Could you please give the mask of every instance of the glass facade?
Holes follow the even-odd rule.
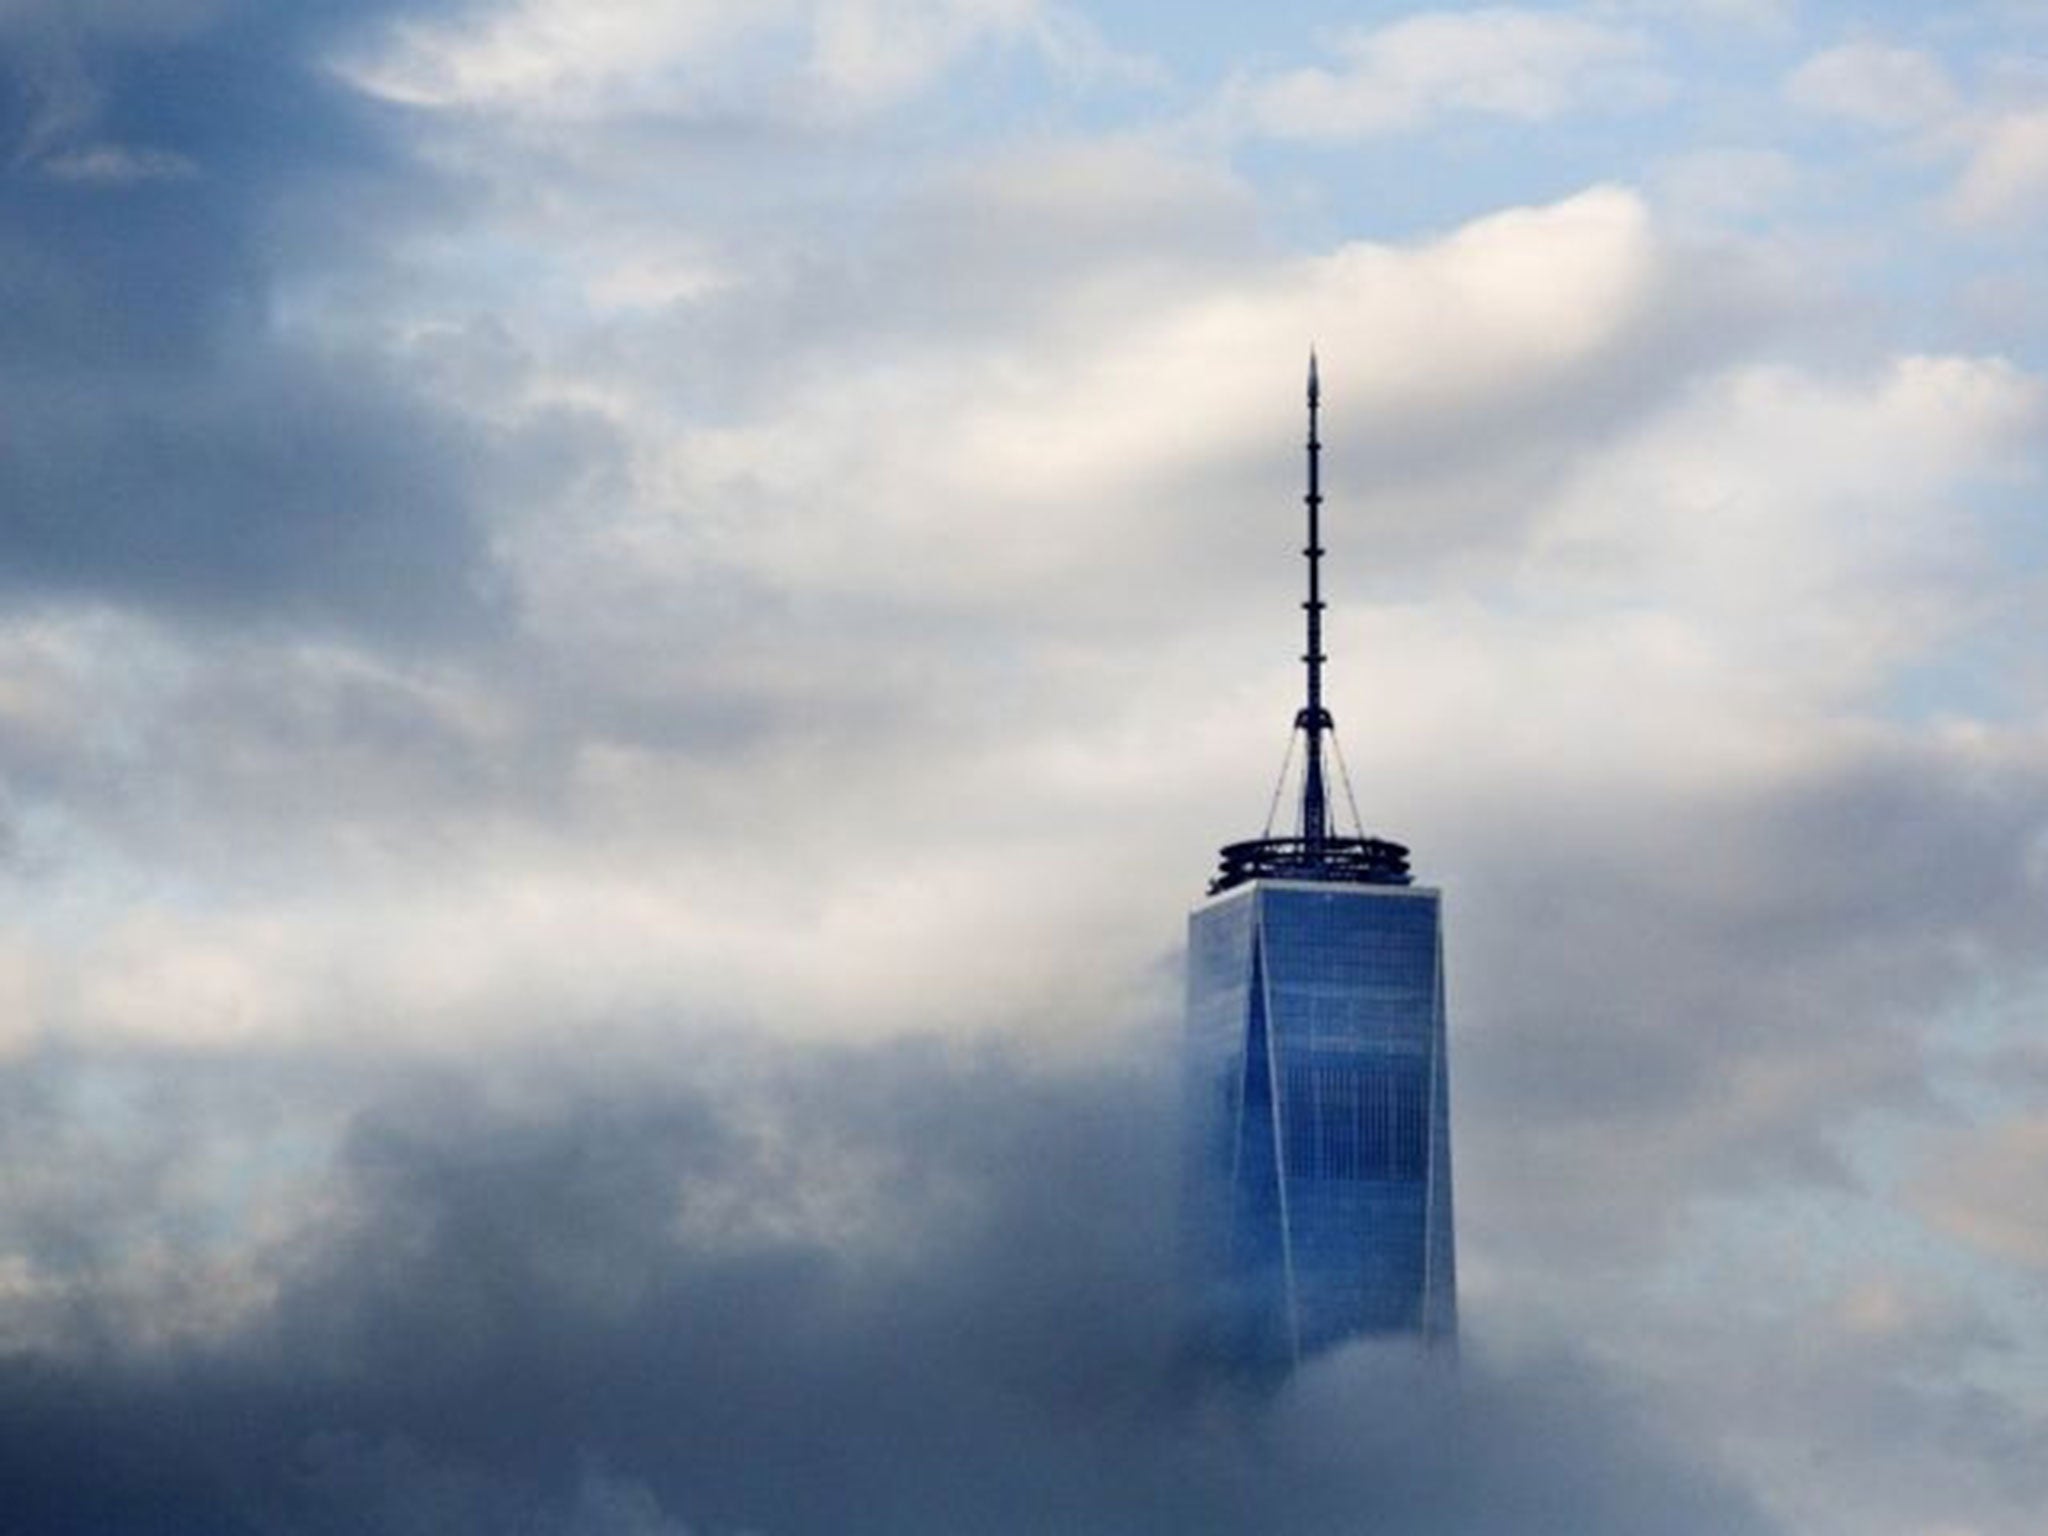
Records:
[[[1189,1230],[1202,1332],[1212,1348],[1243,1364],[1285,1366],[1329,1345],[1362,1334],[1410,1334],[1445,1342],[1457,1331],[1439,893],[1418,887],[1258,879],[1208,900],[1190,918],[1188,969]]]

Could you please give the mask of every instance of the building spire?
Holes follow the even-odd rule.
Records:
[[[1326,606],[1321,595],[1320,489],[1319,384],[1317,357],[1310,350],[1306,398],[1308,410],[1306,520],[1307,597],[1304,601],[1306,700],[1294,717],[1288,752],[1272,802],[1276,811],[1292,759],[1293,735],[1305,737],[1299,824],[1294,836],[1273,836],[1270,816],[1261,837],[1224,845],[1219,854],[1219,868],[1208,888],[1212,897],[1251,881],[1269,878],[1347,884],[1406,886],[1410,881],[1406,846],[1366,834],[1361,826],[1355,835],[1341,834],[1332,827],[1325,764],[1326,737],[1334,749],[1335,724],[1323,701],[1322,615]]]
[[[1303,552],[1307,562],[1308,588],[1303,608],[1306,616],[1306,701],[1294,724],[1306,736],[1300,828],[1305,853],[1312,859],[1319,855],[1329,834],[1328,802],[1323,760],[1323,736],[1334,724],[1322,701],[1322,669],[1321,618],[1325,605],[1320,596],[1320,561],[1324,551],[1320,544],[1320,445],[1318,431],[1320,392],[1316,355],[1311,348],[1307,382],[1308,435],[1307,450],[1307,542]]]

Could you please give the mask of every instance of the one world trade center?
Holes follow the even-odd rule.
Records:
[[[1186,1198],[1193,1305],[1204,1350],[1249,1370],[1284,1370],[1319,1350],[1357,1336],[1410,1336],[1435,1345],[1454,1341],[1457,1325],[1440,891],[1413,883],[1406,847],[1353,829],[1347,836],[1333,822],[1331,767],[1350,802],[1348,778],[1323,696],[1319,383],[1312,357],[1308,385],[1305,701],[1295,716],[1289,759],[1301,748],[1294,828],[1229,845],[1189,925],[1186,1014],[1187,1113]]]

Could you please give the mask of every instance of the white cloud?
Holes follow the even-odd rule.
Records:
[[[1082,79],[1143,70],[1143,64],[1115,55],[1080,14],[1044,0],[603,0],[522,0],[469,22],[399,22],[375,50],[353,56],[340,65],[349,80],[375,94],[415,106],[483,107],[541,116],[582,116],[635,111],[728,112],[795,120],[855,116],[893,106],[917,94],[975,48],[993,44],[1028,46],[1063,76]]]
[[[1035,12],[1034,0],[872,0],[832,0],[819,8],[813,27],[810,70],[830,96],[851,105],[901,100],[985,31],[1014,34]]]
[[[1997,114],[1979,130],[1949,205],[1954,216],[1967,223],[1984,223],[2031,214],[2048,207],[2048,106]]]
[[[412,105],[502,107],[528,111],[585,110],[603,100],[620,107],[677,92],[676,73],[745,31],[782,24],[797,8],[798,0],[758,0],[745,7],[726,0],[606,0],[598,5],[567,0],[518,0],[517,4],[482,11],[473,22],[399,22],[377,51],[349,59],[343,67],[350,80],[375,94]]]
[[[624,256],[595,275],[587,286],[588,299],[595,311],[649,311],[700,300],[738,282],[738,276],[704,256],[681,252],[671,255]]]
[[[1247,511],[1292,506],[1301,371],[1309,338],[1324,342],[1333,441],[1377,421],[1381,433],[1436,431],[1468,412],[1510,417],[1631,343],[1649,314],[1661,256],[1641,201],[1614,188],[1499,215],[1411,249],[1360,243],[1312,258],[1169,259],[1183,224],[1226,231],[1252,213],[1229,177],[1172,175],[1130,148],[1017,163],[958,192],[978,223],[1008,219],[1090,253],[1100,283],[1067,281],[963,347],[944,329],[877,348],[866,330],[812,339],[772,362],[781,386],[704,421],[676,403],[668,374],[622,367],[618,350],[535,337],[532,388],[604,414],[632,468],[599,495],[498,523],[546,667],[538,678],[427,677],[307,656],[205,674],[128,721],[134,749],[218,810],[111,829],[136,866],[224,872],[252,859],[288,885],[317,868],[304,900],[130,915],[117,900],[93,915],[90,975],[55,957],[32,982],[52,1026],[212,1043],[387,1014],[447,1035],[528,1013],[652,1007],[684,976],[698,1012],[742,1007],[843,1028],[1017,1022],[993,997],[1087,1021],[1120,1007],[1215,835],[1179,821],[1218,782],[1265,778],[1268,739],[1227,708],[1189,711],[1218,648],[1178,629],[1254,560],[1285,580],[1291,536]],[[936,261],[919,246],[872,292],[929,303],[955,280],[1004,294],[1043,276],[1039,255],[1001,240]],[[1227,748],[1162,794],[1152,744],[1185,728]],[[1102,886],[1074,899],[1075,860],[1096,864],[1111,835],[1154,901]],[[733,699],[740,734],[692,747],[691,713]],[[776,301],[773,288],[707,291],[690,312]],[[800,838],[802,858],[763,857],[749,827]],[[358,749],[333,735],[358,718],[393,750]],[[834,785],[857,785],[857,817],[817,798]],[[360,950],[343,1005],[326,983]],[[1102,631],[1130,626],[1143,642],[1103,646]],[[663,353],[636,315],[622,334]],[[1045,813],[1071,827],[1071,839],[1034,830]],[[1036,807],[1014,828],[988,807]],[[775,724],[758,745],[744,731],[757,713]]]
[[[1338,69],[1309,68],[1236,83],[1227,110],[1252,131],[1288,139],[1345,140],[1414,130],[1442,116],[1461,112],[1538,123],[1576,111],[1641,105],[1659,98],[1667,86],[1643,34],[1566,14],[1509,8],[1418,14],[1375,31],[1347,33],[1336,45],[1343,62]]]
[[[1670,345],[1675,293],[1729,326],[1639,197],[1616,187],[1494,215],[1413,246],[1353,242],[1308,258],[1213,250],[1250,211],[1229,177],[1166,175],[1136,147],[1005,160],[918,227],[949,242],[958,223],[1034,229],[1048,251],[1073,243],[1092,281],[1059,280],[967,339],[902,318],[954,312],[948,284],[1022,295],[1046,270],[1038,247],[915,244],[870,277],[871,310],[772,359],[773,390],[741,390],[707,420],[617,348],[534,339],[529,388],[602,415],[631,468],[594,495],[499,523],[542,670],[438,679],[306,659],[162,699],[135,748],[212,809],[123,834],[136,861],[196,870],[250,860],[323,873],[305,902],[172,913],[106,928],[90,976],[30,978],[76,1025],[193,1041],[330,1029],[378,1013],[454,1038],[538,1014],[742,1009],[843,1031],[1102,1017],[1121,1009],[1205,861],[1217,806],[1255,815],[1288,696],[1300,374],[1309,338],[1324,346],[1330,487],[1343,506],[1340,558],[1372,578],[1334,619],[1360,696],[1373,698],[1379,783],[1454,826],[1512,775],[1525,784],[1597,781],[1656,821],[1649,787],[1772,784],[1815,750],[1805,713],[1867,676],[1920,557],[1960,542],[1950,489],[2024,430],[2030,385],[2012,370],[1968,359],[1914,361],[1844,384],[1785,370],[1730,370],[1687,392],[1688,353]],[[628,281],[619,301],[694,291],[685,320],[792,299],[775,286],[695,289],[689,264]],[[1571,612],[1459,603],[1461,561]],[[331,739],[368,702],[386,752]],[[1437,593],[1436,616],[1368,606],[1403,588]],[[635,312],[616,334],[659,356],[672,344]],[[1171,261],[1183,219],[1206,231],[1202,260]],[[1077,879],[1112,847],[1126,867],[1113,887]],[[1186,743],[1170,786],[1155,771],[1165,741]],[[1821,636],[1796,666],[1758,653]],[[1786,1099],[1758,1084],[1749,1112],[1768,1120]],[[1113,217],[1138,190],[1157,198],[1134,223]],[[870,313],[903,304],[878,351]],[[238,850],[205,842],[213,825],[238,827]],[[205,720],[203,760],[177,746]],[[347,1004],[325,983],[347,966]]]
[[[1901,128],[1927,126],[1951,114],[1958,105],[1957,94],[1940,63],[1925,53],[1863,40],[1833,48],[1809,58],[1789,78],[1784,89],[1788,99],[1803,109],[1885,127]]]
[[[911,96],[971,49],[986,42],[1029,43],[1062,71],[1077,77],[1122,67],[1086,22],[1073,12],[1053,9],[1039,0],[820,0],[813,21],[809,73],[841,111],[890,105]]]
[[[1691,18],[1714,24],[1731,25],[1779,33],[1790,31],[1797,19],[1799,0],[1632,0],[1623,0],[1624,8]]]
[[[1297,379],[1311,338],[1324,346],[1333,419],[1372,425],[1376,434],[1441,435],[1461,413],[1514,413],[1562,373],[1592,366],[1646,322],[1661,263],[1647,211],[1634,194],[1600,187],[1551,206],[1496,213],[1438,241],[1410,249],[1357,242],[1320,257],[1226,272],[1193,284],[1156,280],[1145,293],[1117,289],[1113,312],[1079,291],[1080,314],[1041,321],[1039,332],[962,361],[940,353],[915,370],[898,363],[859,382],[838,371],[787,394],[784,419],[673,435],[663,450],[681,496],[712,503],[729,498],[721,489],[745,480],[794,515],[736,521],[720,532],[726,558],[788,581],[909,592],[935,564],[956,596],[1012,601],[1057,580],[1093,602],[1125,561],[1181,541],[1221,540],[1240,552],[1249,526],[1209,497],[1193,506],[1171,489],[1185,477],[1237,473],[1292,434]]]
[[[1780,211],[1801,186],[1801,169],[1791,156],[1772,150],[1742,148],[1697,149],[1668,159],[1657,168],[1656,185],[1659,206],[1681,221],[1709,224],[1757,219]]]
[[[1938,60],[1923,52],[1871,42],[1858,42],[1831,49],[1806,61],[1786,82],[1785,95],[1796,106],[1903,134],[1914,153],[1945,162],[1961,157],[1962,167],[1945,200],[1946,213],[1960,224],[1980,226],[2025,217],[2048,207],[2048,107],[2039,105],[2039,83],[2021,92],[2022,104],[1980,109],[1965,101]]]
[[[1554,565],[1667,614],[1692,612],[1779,677],[1800,676],[1805,686],[1861,688],[1967,611],[1984,557],[1969,506],[1973,482],[2020,468],[2044,421],[2041,383],[2000,359],[1906,357],[1869,379],[1831,380],[1780,367],[1754,367],[1720,377],[1637,439],[1592,460],[1565,495],[1547,533]]]

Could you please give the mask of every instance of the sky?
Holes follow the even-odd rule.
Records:
[[[1282,0],[1241,8],[1047,0],[0,0],[0,1498],[19,1532],[772,1536],[813,1532],[1627,1532],[1634,1536],[2034,1536],[2048,1489],[2048,297],[2048,8],[2035,1],[1636,0],[1418,9]],[[1362,817],[1445,892],[1464,1362],[1454,1380],[1371,1345],[1338,1352],[1256,1402],[1190,1384],[1171,1329],[1172,1106],[1183,926],[1221,843],[1259,831],[1296,703],[1303,370],[1314,345],[1323,377],[1328,690]]]

